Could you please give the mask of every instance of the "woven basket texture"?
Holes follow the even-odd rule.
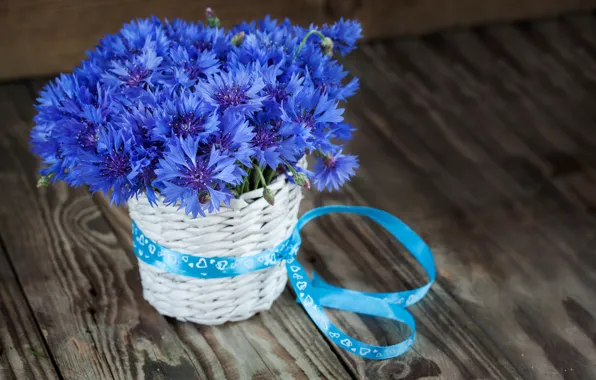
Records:
[[[175,206],[165,206],[161,204],[153,208],[144,195],[129,201],[130,216],[146,236],[164,247],[186,254],[207,257],[249,256],[274,247],[289,237],[296,224],[299,207],[302,196],[300,187],[289,183],[284,175],[279,175],[269,187],[275,195],[275,205],[271,206],[263,199],[263,189],[251,191],[231,201],[230,207],[222,207],[219,212],[193,218]],[[216,325],[231,321],[245,320],[261,311],[268,310],[285,288],[287,277],[284,261],[274,267],[229,278],[215,279],[199,279],[170,273],[138,260],[144,298],[162,314],[181,320],[207,325]]]

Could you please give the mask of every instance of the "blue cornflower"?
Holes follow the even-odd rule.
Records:
[[[362,37],[362,28],[359,22],[351,20],[346,20],[342,19],[331,26],[324,25],[321,32],[333,40],[334,50],[338,51],[341,55],[345,55],[355,49],[356,41]]]
[[[138,103],[131,104],[126,108],[127,112],[117,115],[114,124],[121,128],[131,129],[136,144],[153,144],[151,133],[156,127],[156,119],[154,113],[154,105],[141,102],[136,102]]]
[[[155,50],[158,55],[165,55],[169,48],[170,42],[164,29],[161,21],[155,17],[135,20],[124,25],[119,34],[122,36],[122,41],[130,54],[136,54],[141,52],[148,44]]]
[[[81,159],[80,163],[69,175],[73,184],[88,184],[91,192],[101,191],[107,195],[111,192],[110,196],[112,203],[119,205],[123,203],[131,197],[133,193],[133,181],[137,173],[133,168],[131,163],[132,141],[132,137],[127,130],[115,130],[110,127],[99,132],[98,142],[96,153],[87,152]]]
[[[221,61],[225,61],[231,46],[230,43],[231,35],[222,28],[208,27],[200,23],[191,23],[181,20],[175,20],[171,23],[166,23],[165,29],[173,41],[178,43],[183,46],[191,46],[195,48],[200,52],[213,52]]]
[[[317,70],[306,74],[306,81],[312,83],[314,87],[319,88],[320,90],[328,93],[329,97],[339,100],[345,100],[353,95],[359,87],[359,83],[357,78],[354,78],[345,85],[341,82],[347,77],[348,72],[343,70],[343,66],[334,61],[326,61],[321,63]]]
[[[87,51],[86,54],[88,58],[88,62],[99,69],[102,73],[110,67],[113,60],[122,60],[132,55],[129,48],[120,34],[116,34],[114,35],[107,35],[99,41],[99,43],[94,50]]]
[[[135,56],[129,60],[121,62],[113,60],[111,68],[104,76],[103,79],[106,84],[125,89],[123,93],[129,96],[137,97],[146,86],[152,87],[157,78],[154,77],[163,58],[158,56],[154,50],[149,47],[145,47],[139,55]]]
[[[254,122],[256,126],[254,130],[255,135],[252,140],[252,144],[254,151],[254,156],[260,166],[268,166],[275,169],[285,161],[295,161],[297,157],[301,157],[304,153],[304,147],[299,147],[291,129],[282,127],[282,121],[274,116],[264,114],[257,118]]]
[[[304,83],[305,86],[309,85],[323,92],[327,93],[330,98],[338,100],[345,100],[354,94],[359,85],[357,78],[353,78],[348,84],[343,85],[343,80],[347,77],[348,72],[343,70],[343,66],[336,62],[325,57],[312,47],[307,47],[305,53],[300,56],[301,60],[298,71],[303,74],[305,78]]]
[[[56,121],[63,117],[65,113],[62,104],[62,100],[68,97],[74,97],[79,93],[80,89],[76,80],[72,74],[61,74],[58,78],[46,85],[41,91],[40,96],[37,100],[38,104],[35,106],[39,113],[34,117],[35,125],[31,132],[33,152],[39,155],[43,158],[57,154],[59,145],[52,132],[54,131]]]
[[[127,60],[142,53],[143,49],[150,48],[156,52],[158,56],[163,56],[168,51],[170,42],[167,37],[161,21],[155,17],[150,18],[135,20],[123,25],[119,33],[105,36],[94,50],[87,52],[89,59],[105,69],[109,68],[111,61],[120,61]]]
[[[270,15],[266,15],[263,19],[258,21],[258,26],[260,31],[262,31],[272,33],[281,30],[283,30],[283,28],[276,28],[277,26],[277,21],[276,19],[272,19]]]
[[[262,74],[265,85],[264,92],[267,95],[268,99],[280,104],[285,101],[288,97],[297,93],[302,89],[301,83],[305,80],[297,73],[293,73],[290,77],[288,82],[279,81],[278,74],[281,70],[275,68],[271,69],[267,68],[268,69],[262,69]]]
[[[94,152],[98,146],[100,135],[107,127],[112,125],[113,116],[117,106],[112,102],[112,98],[110,92],[100,90],[99,94],[93,98],[92,104],[77,102],[73,98],[69,105],[70,108],[76,107],[81,109],[78,113],[73,113],[56,120],[60,127],[55,129],[54,133],[60,142],[61,151],[63,156],[75,160],[80,156],[90,152]]]
[[[31,132],[31,138],[32,150],[42,158],[42,175],[50,175],[56,180],[66,180],[66,175],[77,163],[79,159],[78,139],[80,131],[86,129],[87,121],[83,115],[84,109],[89,109],[97,100],[88,88],[81,84],[78,77],[74,74],[61,74],[58,78],[46,85],[42,90],[36,106],[38,113],[34,119],[36,124]],[[82,141],[86,140],[83,136]]]
[[[282,23],[278,25],[278,21],[276,19],[272,19],[270,15],[266,15],[262,20],[248,22],[244,21],[239,24],[233,29],[232,33],[236,33],[240,31],[243,31],[247,33],[255,33],[256,31],[269,32],[267,33],[278,32],[283,32],[288,33],[292,26],[291,22],[286,18]]]
[[[269,33],[257,30],[253,33],[245,35],[243,41],[239,47],[232,48],[229,59],[230,65],[239,65],[250,66],[257,63],[263,66],[276,65],[280,65],[284,63],[287,55],[285,51],[286,38],[290,38],[284,33]]]
[[[214,52],[209,51],[201,52],[192,47],[186,48],[178,45],[178,49],[170,49],[169,59],[170,66],[166,67],[162,76],[162,82],[173,90],[180,86],[186,88],[193,86],[200,80],[219,72],[219,61]]]
[[[332,125],[329,127],[331,135],[336,138],[342,141],[350,141],[353,137],[353,132],[355,129],[353,126],[346,123],[338,123]]]
[[[211,136],[207,143],[209,150],[216,149],[225,154],[232,156],[241,163],[247,166],[251,166],[251,156],[255,153],[250,144],[255,135],[252,128],[243,116],[230,111],[226,111],[223,116],[219,131]],[[239,175],[246,175],[243,171]]]
[[[152,133],[157,140],[163,139],[167,139],[173,136],[181,137],[185,138],[191,136],[195,137],[200,141],[204,143],[209,136],[217,131],[219,122],[217,114],[211,110],[198,93],[185,90],[179,93],[175,93],[162,104],[161,109],[156,116],[156,126]]]
[[[330,98],[325,94],[312,88],[305,88],[292,96],[288,100],[283,106],[281,120],[285,123],[280,131],[283,133],[291,133],[295,135],[297,143],[302,144],[304,148],[312,149],[316,149],[313,132],[318,124],[337,123],[344,121],[342,115],[344,110],[338,107],[337,102]]]
[[[212,110],[218,110],[222,112],[228,109],[245,115],[262,109],[262,101],[266,98],[258,93],[264,88],[263,80],[255,75],[255,71],[249,72],[245,67],[237,67],[239,68],[229,73],[224,72],[212,76],[206,81],[199,84],[198,88],[205,100]]]
[[[75,116],[81,111],[81,104],[94,104],[94,96],[92,92],[101,86],[86,87],[75,74],[62,74],[52,82],[51,82],[43,88],[38,99],[38,104],[37,108],[40,112],[39,116],[48,120],[52,120],[66,115]]]
[[[352,155],[345,155],[339,150],[336,154],[329,154],[317,160],[314,166],[314,183],[319,191],[326,189],[329,191],[334,190],[338,190],[340,186],[352,176],[355,174],[355,169],[359,168],[358,159]]]
[[[156,170],[160,155],[160,152],[157,146],[152,146],[146,147],[140,144],[135,144],[131,158],[131,165],[135,173],[137,173],[133,185],[133,193],[137,196],[144,193],[152,206],[156,206],[158,198],[156,191],[156,186],[154,182],[156,178],[155,170]]]
[[[354,76],[347,84],[343,86],[339,85],[337,86],[336,93],[334,94],[336,99],[341,100],[346,100],[357,92],[360,86],[359,79]]]
[[[212,149],[210,153],[206,155],[198,156],[199,150],[199,140],[192,137],[175,139],[173,144],[169,146],[169,150],[164,154],[164,158],[159,161],[158,168],[154,171],[157,175],[157,180],[163,184],[161,192],[164,197],[164,203],[170,205],[179,203],[179,208],[184,208],[186,213],[191,214],[195,217],[199,214],[205,217],[205,210],[212,212],[219,209],[221,203],[229,205],[229,201],[233,196],[226,185],[234,186],[241,182],[242,178],[238,178],[235,174],[235,159],[231,157],[222,155],[217,149]]]

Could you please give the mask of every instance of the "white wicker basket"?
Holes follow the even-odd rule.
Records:
[[[263,190],[259,189],[242,195],[237,199],[232,200],[230,207],[223,207],[219,212],[194,219],[175,207],[160,205],[152,208],[144,195],[129,201],[130,216],[147,237],[165,247],[182,253],[206,257],[225,256],[249,256],[274,247],[289,237],[296,224],[300,201],[302,196],[300,187],[289,183],[282,174],[269,187],[275,195],[275,206],[270,206],[263,197]],[[139,261],[139,266],[144,298],[162,314],[181,320],[208,325],[215,325],[230,321],[245,320],[260,311],[268,310],[284,289],[287,279],[285,263],[281,262],[275,267],[229,278],[213,279],[200,279],[173,274]]]

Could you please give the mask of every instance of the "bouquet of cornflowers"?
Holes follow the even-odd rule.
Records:
[[[88,186],[91,191],[104,191],[118,205],[144,193],[151,204],[177,205],[194,217],[218,210],[221,204],[229,205],[231,199],[258,188],[264,188],[264,198],[273,205],[273,193],[266,188],[278,174],[286,174],[290,181],[308,188],[311,181],[318,190],[337,189],[352,176],[358,165],[357,157],[343,153],[343,143],[351,138],[353,127],[343,122],[341,104],[358,89],[358,79],[345,80],[348,74],[333,57],[334,53],[345,54],[354,49],[356,40],[361,37],[361,27],[357,22],[341,20],[332,26],[301,28],[286,20],[280,24],[268,17],[261,21],[241,24],[228,31],[219,26],[219,21],[211,9],[207,10],[207,24],[181,21],[161,21],[156,18],[134,21],[124,26],[118,34],[106,36],[73,73],[61,75],[42,90],[31,135],[33,151],[42,158],[40,186],[60,179],[72,186]],[[317,160],[312,172],[300,167],[298,161],[309,154]]]

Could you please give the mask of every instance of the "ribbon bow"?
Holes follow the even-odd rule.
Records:
[[[197,278],[210,279],[236,276],[250,272],[269,268],[285,261],[289,279],[300,303],[317,326],[328,338],[340,347],[354,354],[371,359],[386,359],[401,355],[412,346],[415,336],[415,322],[412,316],[405,308],[417,302],[425,296],[436,277],[436,270],[432,254],[428,246],[418,235],[399,219],[384,211],[372,208],[352,206],[326,206],[310,210],[300,218],[291,236],[276,247],[253,256],[239,257],[201,257],[179,253],[166,248],[147,238],[133,220],[133,249],[138,258],[148,264],[158,267],[171,273]],[[368,217],[387,229],[415,258],[427,273],[429,280],[427,284],[419,288],[400,292],[378,293],[361,292],[333,286],[326,283],[314,273],[311,281],[302,265],[295,259],[301,243],[300,231],[308,222],[320,216],[332,213],[345,213],[356,214]],[[397,320],[407,325],[411,331],[411,335],[405,340],[395,345],[385,346],[371,345],[357,340],[347,335],[331,322],[323,309],[323,307]]]

